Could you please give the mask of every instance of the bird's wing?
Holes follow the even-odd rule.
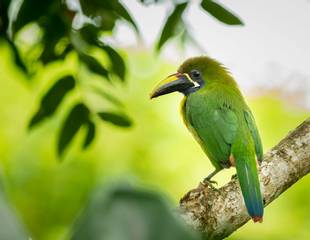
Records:
[[[261,162],[263,158],[263,149],[261,140],[256,124],[253,116],[250,110],[245,110],[244,112],[244,116],[248,127],[250,131],[252,137],[254,141],[255,146],[255,150],[258,161]]]
[[[193,128],[200,140],[200,143],[215,167],[222,168],[222,166],[228,163],[228,159],[231,151],[231,146],[234,140],[237,131],[238,125],[238,119],[235,112],[228,106],[206,98],[202,96],[200,97],[196,96],[194,100],[188,101],[186,111],[187,118],[192,128]]]
[[[216,109],[213,113],[214,126],[216,127],[222,138],[226,143],[227,144],[232,144],[237,130],[238,124],[236,123],[238,123],[236,115],[231,109],[224,106],[223,107]]]

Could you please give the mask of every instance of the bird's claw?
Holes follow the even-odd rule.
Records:
[[[215,181],[208,178],[205,178],[202,183],[202,184],[210,187],[214,189],[215,189],[217,188],[213,186],[215,185],[217,185],[219,184]]]
[[[237,174],[235,174],[231,176],[231,180],[237,179],[238,178]]]
[[[205,178],[202,183],[202,185],[203,185],[213,190],[218,192],[220,190],[213,185],[217,185],[219,184],[215,181],[208,178]]]

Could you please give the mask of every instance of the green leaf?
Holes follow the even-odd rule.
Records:
[[[30,122],[29,127],[30,128],[37,124],[46,118],[51,116],[56,110],[63,100],[67,93],[73,89],[75,85],[75,81],[73,77],[71,76],[65,76],[59,80],[52,86],[41,100],[41,102],[40,107],[38,111],[32,118]]]
[[[100,29],[92,24],[85,24],[79,31],[80,35],[82,36],[83,40],[85,40],[88,44],[97,46],[98,44],[98,34]]]
[[[97,16],[100,16],[101,28],[102,30],[107,31],[112,30],[115,24],[116,20],[120,19],[122,18],[128,22],[133,26],[137,33],[139,33],[138,27],[137,26],[135,22],[127,10],[118,0],[108,0],[110,1],[96,0],[89,1],[85,0],[80,0],[81,6],[83,10],[83,14],[84,13],[88,16],[93,18]]]
[[[89,112],[89,110],[84,104],[80,103],[73,107],[73,108],[68,115],[61,129],[58,141],[58,155],[62,155],[65,149],[72,140],[82,125],[88,122]]]
[[[115,7],[114,8],[115,12],[119,15],[124,19],[130,23],[135,29],[138,34],[139,34],[139,30],[135,22],[127,10],[120,2],[116,1]]]
[[[165,200],[161,196],[156,193],[148,191],[136,190],[131,188],[118,186],[108,192],[99,190],[95,193],[90,202],[74,226],[72,240],[95,240],[99,239],[112,240],[172,240],[196,240],[201,239],[195,233],[191,231],[178,219],[173,214]]]
[[[8,27],[9,26],[9,22],[8,11],[10,3],[10,0],[1,0],[0,3],[0,37],[2,37],[6,36]]]
[[[23,0],[21,5],[18,11],[15,21],[13,21],[12,27],[13,33],[15,33],[27,24],[33,21],[37,21],[40,17],[45,16],[49,17],[49,11],[52,6],[55,10],[56,8],[61,6],[61,1],[59,0],[43,0],[45,1],[39,0]]]
[[[130,127],[132,125],[131,122],[128,117],[123,114],[118,113],[106,112],[99,112],[98,114],[101,119],[108,122],[113,123],[115,125],[123,127]]]
[[[39,58],[43,63],[44,64],[63,58],[63,56],[59,55],[56,54],[55,48],[58,42],[63,38],[68,35],[68,34],[70,30],[70,26],[67,25],[60,16],[56,15],[52,15],[54,16],[49,16],[44,22],[40,24],[44,31],[42,42],[44,46],[43,51],[40,56]]]
[[[81,61],[86,65],[89,70],[101,76],[105,77],[105,79],[109,80],[109,74],[108,70],[101,65],[96,58],[92,57],[92,56],[81,53],[79,55]]]
[[[243,23],[238,17],[222,6],[214,1],[210,0],[203,0],[201,3],[202,8],[214,17],[220,21],[226,24],[231,25],[243,25]]]
[[[175,7],[173,12],[172,13],[168,18],[164,26],[158,43],[156,48],[158,49],[156,50],[160,50],[165,43],[176,34],[177,25],[179,24],[183,13],[187,6],[188,2],[184,2],[184,3],[179,4]]]
[[[117,106],[120,107],[124,107],[124,105],[119,99],[108,93],[102,89],[96,86],[92,86],[93,91],[107,100],[111,103],[112,103]]]
[[[99,15],[100,22],[100,26],[101,30],[107,31],[111,31],[114,28],[116,20],[120,17],[118,15],[112,8],[112,4],[117,0],[111,0],[107,1],[103,0],[91,0],[93,1],[85,0],[80,0],[80,3],[84,14],[92,18],[98,17]]]
[[[99,29],[93,25],[89,24],[88,24],[79,30],[80,34],[82,37],[88,44],[93,45],[98,47],[106,52],[110,60],[111,64],[111,72],[113,72],[122,80],[126,79],[125,78],[126,67],[124,61],[120,54],[113,48],[109,46],[104,44],[98,40],[98,35]]]
[[[89,120],[87,123],[87,133],[83,146],[84,150],[85,149],[91,144],[95,137],[96,127],[95,129],[95,124],[91,121]]]
[[[101,45],[100,48],[104,50],[107,53],[112,64],[112,70],[120,79],[124,81],[125,79],[126,68],[125,63],[123,59],[119,53],[116,50],[109,46],[105,45]]]
[[[10,39],[6,38],[8,43],[10,46],[12,50],[15,64],[25,73],[28,73],[27,68],[24,63],[19,53],[18,49],[14,43]]]
[[[0,37],[2,37],[6,40],[10,47],[11,47],[14,59],[15,64],[25,73],[27,73],[27,69],[24,63],[21,58],[18,50],[13,41],[8,37],[7,32],[9,24],[9,15],[8,17],[9,8],[11,1],[9,0],[1,0],[0,3]]]

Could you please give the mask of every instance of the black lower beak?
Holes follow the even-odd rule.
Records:
[[[183,92],[190,88],[194,87],[195,86],[193,82],[189,80],[187,76],[184,74],[177,73],[177,74],[170,75],[169,77],[159,83],[155,88],[151,94],[151,99],[156,97],[170,93],[177,91],[179,92]]]

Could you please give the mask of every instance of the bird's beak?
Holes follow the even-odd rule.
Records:
[[[189,88],[194,87],[195,85],[188,75],[189,74],[185,74],[177,73],[169,76],[165,79],[158,83],[151,93],[150,96],[151,99],[156,97],[170,93],[177,91],[182,92]]]

